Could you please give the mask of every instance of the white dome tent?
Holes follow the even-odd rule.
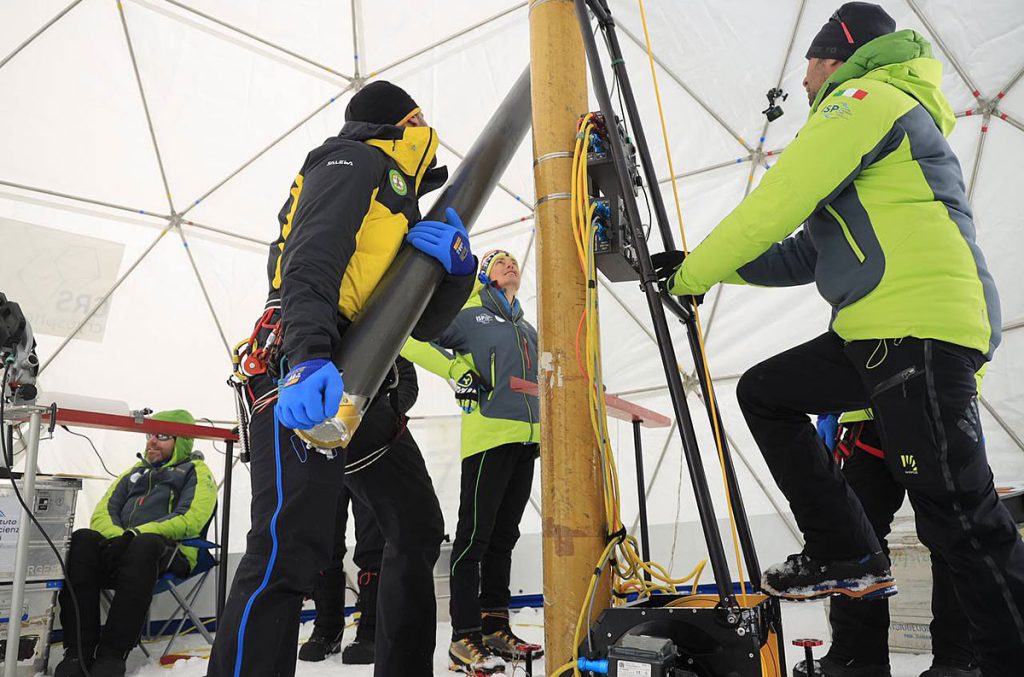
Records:
[[[223,0],[39,0],[0,5],[0,199],[0,290],[22,305],[37,335],[41,389],[159,409],[186,407],[198,416],[230,426],[235,414],[227,378],[230,347],[248,334],[266,297],[266,246],[276,235],[276,216],[306,152],[340,129],[347,98],[367,81],[388,78],[415,97],[443,141],[438,160],[454,169],[529,59],[528,2],[311,0],[248,2]],[[648,0],[648,19],[689,242],[693,247],[757,182],[803,123],[803,49],[840,0],[779,0],[775,2]],[[999,483],[1024,479],[1024,286],[1017,262],[1024,248],[1018,204],[1024,137],[1024,2],[993,0],[969,6],[949,0],[880,0],[902,28],[913,28],[928,37],[945,68],[944,89],[960,119],[951,139],[963,167],[981,245],[1000,291],[1005,335],[987,374],[982,399],[989,457]],[[734,383],[747,366],[821,332],[829,310],[812,287],[782,290],[722,287],[710,294],[703,308],[709,360],[763,565],[800,548],[794,526],[735,404]],[[671,412],[644,300],[634,284],[602,282],[605,377],[610,391],[662,413]],[[684,568],[705,554],[675,429],[644,432],[654,559]],[[529,318],[536,318],[531,144],[524,143],[471,233],[477,253],[499,246],[516,254],[526,271],[520,298]],[[412,428],[426,459],[452,532],[458,499],[458,417],[448,385],[422,371]],[[672,193],[636,0],[611,1],[672,221]],[[102,474],[86,442],[58,431],[40,450],[41,471]],[[540,593],[540,516],[528,510],[516,559],[514,593]],[[637,520],[630,426],[614,424],[627,526]],[[114,473],[131,463],[141,442],[133,435],[87,431]],[[230,553],[243,551],[249,489],[246,471],[235,472]],[[764,92],[779,85],[790,95],[783,118],[766,124]],[[77,517],[84,524],[107,482],[87,481]],[[691,402],[703,453],[713,453],[713,439],[696,396]],[[219,478],[224,460],[207,442],[199,445]],[[712,470],[711,485],[719,516],[725,514],[721,483]],[[660,250],[655,227],[651,250]]]

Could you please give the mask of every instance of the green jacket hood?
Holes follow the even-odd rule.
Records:
[[[942,64],[932,57],[931,44],[922,36],[913,30],[907,29],[878,37],[862,46],[841,66],[837,69],[821,88],[811,108],[811,115],[816,112],[823,99],[844,82],[859,78],[865,78],[887,83],[911,96],[923,106],[935,121],[944,135],[948,137],[955,125],[955,115],[947,99],[941,90]]]
[[[174,451],[171,458],[167,461],[167,465],[172,466],[190,459],[193,448],[194,442],[193,438],[176,437]],[[195,421],[191,413],[186,410],[180,409],[159,412],[151,416],[152,420],[185,424],[194,425]]]

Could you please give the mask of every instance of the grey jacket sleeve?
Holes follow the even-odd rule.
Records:
[[[813,243],[805,229],[775,244],[759,257],[740,268],[737,272],[745,283],[769,287],[783,287],[803,285],[814,281],[817,253]]]

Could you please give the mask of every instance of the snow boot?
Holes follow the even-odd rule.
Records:
[[[375,637],[377,594],[379,578],[379,572],[370,570],[361,570],[358,577],[359,591],[357,606],[360,613],[355,640],[344,648],[341,661],[345,664],[373,664],[375,659]]]
[[[298,659],[307,662],[319,662],[324,660],[329,656],[337,653],[341,650],[342,632],[324,631],[319,628],[315,627],[311,637],[299,648]]]
[[[125,677],[126,671],[126,661],[124,657],[114,655],[99,653],[89,670],[90,677]]]
[[[892,677],[890,667],[886,665],[856,665],[832,659],[827,656],[815,661],[813,677]],[[812,677],[807,671],[806,661],[802,660],[795,664],[792,673],[793,677]]]
[[[792,555],[783,563],[771,566],[763,574],[763,588],[768,594],[785,599],[802,601],[837,595],[858,599],[875,599],[896,594],[896,587],[887,558],[883,553],[877,552],[857,559],[829,561],[815,559],[801,553]]]
[[[982,677],[982,671],[976,666],[966,666],[962,664],[944,661],[940,659],[934,659],[932,665],[929,669],[922,673],[920,677]]]
[[[71,653],[66,649],[64,657],[55,668],[53,673],[53,677],[86,677],[86,673],[76,651]]]
[[[319,662],[340,651],[345,620],[344,615],[345,591],[344,573],[340,568],[325,570],[318,576],[312,595],[317,614],[314,623],[314,630],[310,637],[299,649],[298,660],[310,662]]]

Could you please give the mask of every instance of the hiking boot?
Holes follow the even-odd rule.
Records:
[[[357,636],[355,640],[345,647],[342,653],[342,662],[345,664],[351,664],[362,665],[373,664],[375,660],[375,644],[373,640],[367,640]]]
[[[126,673],[126,662],[124,658],[108,655],[98,655],[89,670],[90,677],[124,677]]]
[[[771,566],[763,574],[763,589],[770,595],[792,600],[808,600],[837,595],[858,599],[876,599],[896,594],[897,589],[891,573],[888,560],[883,553],[878,552],[857,559],[828,561],[815,559],[801,553],[789,556],[784,563]]]
[[[53,677],[86,677],[86,673],[76,651],[76,653],[69,655],[66,650],[64,658],[61,661],[55,668],[53,673]]]
[[[450,646],[449,651],[450,664],[449,669],[456,672],[462,672],[475,677],[505,672],[505,661],[491,651],[484,643],[481,635],[477,632],[453,641]]]
[[[852,665],[853,662],[847,663],[832,659],[827,656],[815,661],[813,677],[892,677],[890,667],[886,665]],[[807,673],[806,660],[798,662],[794,667],[792,673],[793,677],[812,677]]]
[[[529,642],[515,635],[509,626],[497,631],[483,636],[484,645],[495,654],[507,660],[521,660],[528,656],[536,659],[544,655],[542,645]]]
[[[943,661],[940,659],[934,659],[932,665],[929,669],[922,673],[920,677],[982,677],[982,671],[976,666],[969,666],[957,663]]]
[[[343,632],[327,632],[315,627],[310,637],[300,648],[298,654],[298,660],[309,662],[319,662],[324,660],[329,656],[340,652]]]

